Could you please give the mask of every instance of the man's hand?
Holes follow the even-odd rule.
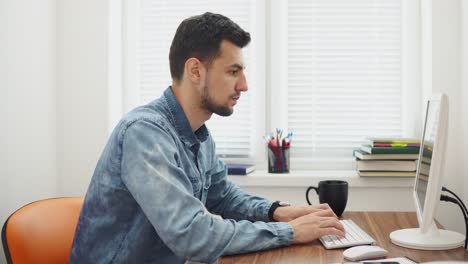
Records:
[[[344,228],[336,216],[330,208],[326,209],[322,209],[318,211],[299,217],[289,222],[292,227],[294,231],[294,244],[307,243],[315,240],[325,235],[331,235],[344,236],[345,234]]]
[[[288,222],[293,220],[299,217],[312,213],[324,210],[330,209],[330,208],[328,204],[319,204],[321,205],[307,206],[291,206],[279,207],[275,210],[273,215],[273,219],[278,222]]]

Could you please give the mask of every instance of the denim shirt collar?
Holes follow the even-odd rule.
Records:
[[[209,136],[208,130],[204,123],[200,128],[193,132],[189,122],[182,108],[177,99],[173,93],[171,85],[164,92],[164,97],[169,107],[170,114],[170,121],[174,126],[182,142],[187,145],[191,148],[195,146],[199,146],[200,142],[204,142]]]

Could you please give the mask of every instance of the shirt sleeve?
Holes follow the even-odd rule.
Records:
[[[267,249],[291,244],[294,235],[291,226],[286,223],[272,223],[243,221],[236,221],[232,219],[224,219],[207,211],[203,203],[194,196],[190,179],[182,169],[178,167],[177,157],[178,153],[175,141],[165,130],[161,124],[141,120],[132,124],[126,131],[122,140],[122,159],[121,163],[122,179],[129,191],[134,197],[164,243],[178,256],[187,260],[211,263],[223,255],[236,254]]]
[[[269,222],[268,212],[272,204],[272,202],[266,199],[243,192],[242,190],[233,183],[227,179],[227,171],[224,162],[216,158],[215,166],[212,171],[211,184],[208,194],[206,206],[213,213],[221,215],[225,218],[239,220],[262,221]]]

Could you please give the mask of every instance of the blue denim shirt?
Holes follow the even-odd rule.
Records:
[[[125,116],[113,131],[98,163],[88,189],[78,222],[69,263],[182,263],[189,261],[212,263],[223,255],[236,254],[267,249],[291,244],[293,239],[293,230],[288,223],[268,222],[268,211],[272,203],[262,198],[246,194],[228,180],[226,165],[215,156],[215,145],[207,129],[204,125],[193,133],[184,112],[169,87],[162,97],[144,106],[136,108]]]

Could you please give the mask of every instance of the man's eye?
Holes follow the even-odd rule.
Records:
[[[233,75],[237,75],[238,71],[239,70],[233,70],[235,71],[231,71],[232,76]]]

